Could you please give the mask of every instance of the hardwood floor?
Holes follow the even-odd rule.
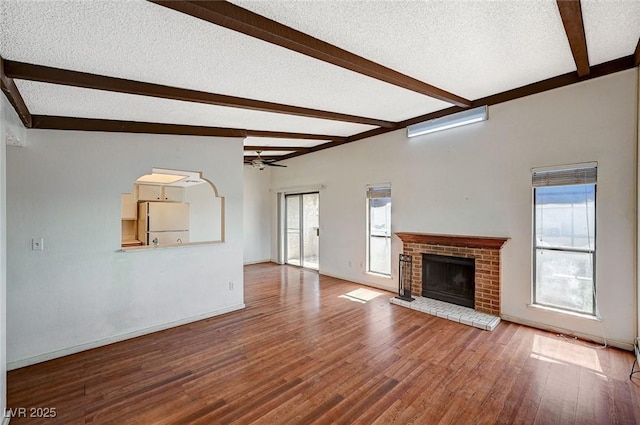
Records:
[[[372,289],[345,295],[363,286],[287,266],[264,264],[245,267],[246,309],[221,316],[10,372],[8,376],[8,405],[13,408],[56,408],[56,418],[13,418],[10,425],[27,424],[454,424],[640,424],[640,379],[628,380],[633,354],[615,348],[598,349],[589,344],[567,340],[557,335],[503,321],[492,333],[389,304],[390,293]],[[367,302],[360,302],[374,291],[381,294]]]

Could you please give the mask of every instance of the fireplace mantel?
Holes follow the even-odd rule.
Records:
[[[405,243],[420,243],[434,245],[439,245],[460,247],[492,249],[499,249],[511,238],[497,237],[486,237],[474,236],[456,235],[434,234],[399,232],[395,234]]]

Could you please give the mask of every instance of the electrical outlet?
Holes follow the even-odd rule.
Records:
[[[41,251],[44,250],[43,242],[43,238],[32,238],[32,250],[36,251],[39,250]]]
[[[233,282],[229,282],[229,290],[233,290],[234,288],[234,284]]]

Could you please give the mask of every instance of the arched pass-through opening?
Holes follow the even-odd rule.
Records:
[[[154,168],[151,173],[139,177],[133,184],[131,192],[121,194],[121,248],[126,250],[148,247],[172,247],[207,243],[224,242],[224,198],[219,196],[217,189],[213,183],[203,178],[201,172]]]

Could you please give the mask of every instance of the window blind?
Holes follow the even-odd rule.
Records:
[[[583,167],[566,169],[542,171],[534,171],[532,175],[532,183],[533,187],[555,186],[585,184],[595,184],[597,181],[597,166],[590,166],[588,167]]]
[[[390,198],[391,196],[391,189],[388,185],[383,187],[369,187],[367,190],[367,199],[371,199]]]

